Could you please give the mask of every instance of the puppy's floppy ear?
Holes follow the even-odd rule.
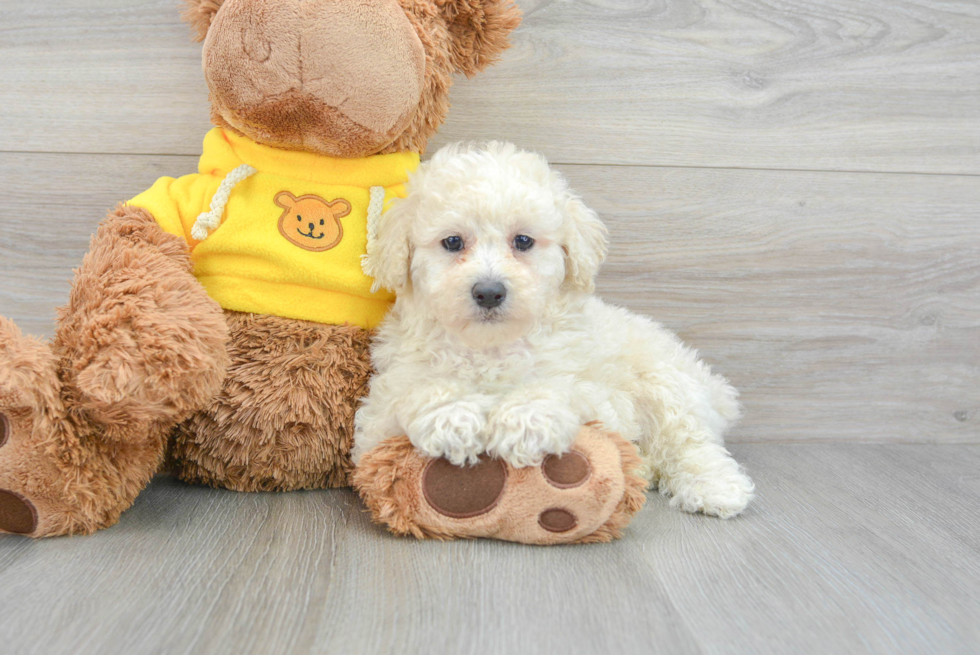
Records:
[[[369,225],[366,254],[362,256],[362,269],[367,276],[374,278],[372,292],[384,288],[397,293],[403,291],[408,284],[412,250],[409,238],[409,232],[420,203],[415,196],[410,195],[406,198],[395,199],[390,207],[381,217],[377,226]]]
[[[465,74],[470,77],[490,66],[510,44],[508,38],[510,34],[521,23],[521,12],[512,0],[436,0],[451,36],[450,59],[456,72]]]
[[[225,0],[185,0],[185,6],[182,16],[183,20],[189,24],[194,31],[195,40],[199,42],[204,40],[206,36],[214,16]]]
[[[595,290],[594,279],[606,257],[607,251],[607,237],[608,231],[595,212],[586,206],[580,198],[566,191],[564,199],[565,235],[563,245],[566,255],[566,274],[565,281],[575,288],[590,293]]]

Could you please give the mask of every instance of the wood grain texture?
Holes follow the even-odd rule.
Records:
[[[923,442],[980,442],[980,184],[971,177],[607,167],[565,167],[573,183],[584,190],[585,198],[609,223],[612,235],[611,257],[598,279],[601,295],[659,319],[694,346],[742,391],[747,417],[731,437],[737,440],[893,440]]]
[[[735,441],[835,441],[980,442],[980,185],[974,177],[587,166],[561,167],[611,228],[611,255],[599,278],[599,292],[608,299],[655,317],[692,344],[742,391],[747,416],[730,438]],[[0,156],[0,315],[14,318],[26,331],[51,336],[54,308],[66,300],[71,269],[79,264],[95,226],[109,207],[149,186],[157,176],[192,172],[197,163],[193,157],[14,154]]]
[[[980,3],[963,0],[518,0],[527,17],[500,65],[453,90],[454,108],[433,147],[457,139],[501,138],[547,153],[610,226],[614,243],[598,286],[605,297],[656,317],[696,347],[742,390],[747,416],[730,441],[758,485],[759,498],[742,518],[728,522],[677,513],[654,496],[621,541],[609,545],[542,549],[492,542],[422,543],[389,537],[371,525],[351,491],[240,495],[157,479],[116,527],[89,537],[36,542],[0,536],[0,652],[35,653],[541,653],[976,653],[980,637],[980,445],[980,431]],[[192,172],[208,122],[207,92],[200,70],[200,51],[177,18],[178,0],[0,0],[0,311],[30,332],[51,336],[54,312],[101,216],[160,177]],[[760,441],[920,441],[931,445],[829,443],[745,444]]]
[[[733,450],[758,482],[759,498],[745,516],[728,522],[676,512],[654,496],[621,541],[605,546],[538,548],[489,541],[436,543],[393,538],[371,524],[350,491],[244,494],[188,486],[159,477],[115,527],[92,536],[35,542],[15,537],[0,537],[0,636],[6,653],[145,653],[568,653],[972,653],[980,639],[980,448],[971,446],[832,445],[740,445]]]
[[[455,139],[505,138],[542,151],[558,162],[754,168],[980,173],[980,4],[963,0],[770,0],[519,0],[527,18],[502,63],[484,75],[456,86],[451,117],[433,146]],[[207,93],[200,70],[199,50],[177,18],[177,0],[4,0],[0,5],[0,85],[0,151],[195,154],[208,123]]]
[[[99,223],[116,204],[133,197],[149,187],[158,177],[196,172],[196,157],[108,156],[0,153],[0,315],[14,319],[25,332],[52,337],[55,308],[66,302],[73,269],[79,266]]]

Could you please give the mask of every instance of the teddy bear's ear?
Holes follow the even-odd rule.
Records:
[[[195,41],[204,41],[214,16],[225,0],[185,0],[185,7],[181,17],[193,28],[195,35]]]
[[[511,32],[521,23],[521,12],[511,0],[437,0],[448,27],[452,40],[450,57],[456,72],[472,76],[494,63],[499,56],[510,44],[508,38]]]

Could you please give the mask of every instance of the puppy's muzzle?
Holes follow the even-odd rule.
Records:
[[[507,294],[506,288],[501,282],[481,282],[474,285],[471,291],[472,297],[479,306],[485,309],[492,309],[501,305],[504,301]]]

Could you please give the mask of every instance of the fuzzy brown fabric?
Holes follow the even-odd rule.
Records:
[[[59,311],[60,323],[52,346],[22,335],[12,322],[0,318],[0,412],[8,417],[12,432],[0,452],[0,489],[21,496],[33,509],[37,520],[32,536],[85,533],[114,524],[161,465],[172,426],[203,406],[217,391],[228,363],[226,348],[227,329],[220,309],[191,275],[185,242],[162,231],[144,210],[121,206],[101,225],[77,274],[67,306]]]
[[[358,157],[374,154],[401,135],[416,112],[421,95],[424,70],[424,53],[419,39],[401,7],[393,0],[362,0],[356,3],[332,0],[267,0],[263,2],[228,0],[214,18],[204,45],[204,73],[211,93],[212,113],[257,141],[274,146],[318,152],[341,157]]]
[[[606,543],[621,537],[624,530],[632,520],[633,516],[645,506],[647,482],[638,472],[642,465],[642,460],[635,445],[621,438],[614,438],[613,440],[619,451],[622,468],[625,476],[624,493],[618,505],[607,521],[594,532],[579,539],[574,543]]]
[[[76,275],[67,305],[58,311],[58,330],[52,347],[60,358],[60,374],[69,414],[76,424],[96,426],[105,440],[131,440],[134,428],[140,433],[147,430],[166,431],[208,402],[223,379],[229,361],[225,349],[227,330],[220,306],[206,295],[194,276],[186,242],[162,231],[149,213],[140,208],[120,206],[100,227]]]
[[[499,1],[489,2],[478,0],[464,0],[449,2],[437,2],[441,9],[443,16],[447,21],[450,35],[450,59],[455,73],[462,73],[471,78],[496,61],[501,52],[509,46],[508,38],[511,32],[517,28],[521,19],[520,11],[512,3]]]
[[[429,139],[444,121],[449,109],[449,93],[453,75],[461,73],[472,76],[494,63],[509,46],[509,35],[521,22],[521,12],[511,0],[399,0],[419,35],[426,54],[425,84],[418,110],[406,131],[382,152],[414,151],[424,153]],[[483,23],[473,11],[482,8],[482,14],[487,20]],[[467,33],[466,26],[473,32]]]
[[[423,478],[430,460],[420,456],[405,436],[391,438],[364,455],[353,475],[352,482],[367,506],[375,522],[386,526],[393,534],[443,540],[455,538],[493,538],[531,544],[592,543],[607,542],[620,537],[634,515],[645,503],[645,481],[637,473],[642,463],[634,445],[596,425],[584,426],[572,450],[588,460],[590,475],[579,485],[557,485],[550,481],[541,467],[512,468],[508,466],[503,494],[486,512],[461,518],[434,508],[426,493]],[[465,467],[457,476],[465,479]]]
[[[405,151],[424,152],[428,140],[446,117],[453,74],[472,76],[486,68],[509,46],[508,37],[521,21],[520,12],[511,0],[372,0],[349,4],[333,0],[225,0],[221,13],[218,0],[192,0],[184,16],[199,35],[213,27],[205,42],[205,73],[212,96],[212,123],[270,145],[343,157],[355,157]],[[383,27],[386,36],[375,44],[368,36]],[[324,53],[328,67],[305,53]],[[358,102],[334,97],[339,88]],[[399,5],[405,18],[391,14]]]
[[[203,41],[207,35],[212,21],[219,8],[223,5],[224,0],[185,0],[185,7],[182,13],[182,19],[191,26],[196,41]]]
[[[352,445],[355,404],[366,392],[371,371],[368,348],[371,333],[356,326],[333,326],[277,317],[228,312],[231,364],[222,389],[206,408],[178,428],[173,451],[173,469],[186,481],[244,491],[294,490],[346,486],[351,469],[350,450]]]
[[[59,312],[56,337],[50,346],[22,335],[13,323],[0,320],[0,530],[42,536],[90,532],[113,524],[166,459],[183,479],[241,490],[316,488],[345,485],[351,469],[350,454],[354,405],[367,389],[369,335],[357,327],[320,325],[272,317],[224,313],[194,278],[186,243],[162,231],[147,211],[119,206],[101,226],[76,276],[67,306]],[[448,93],[453,73],[473,74],[498,57],[520,17],[511,0],[187,0],[184,16],[205,46],[205,72],[212,92],[213,122],[266,144],[346,157],[411,150],[421,153],[448,111]]]

